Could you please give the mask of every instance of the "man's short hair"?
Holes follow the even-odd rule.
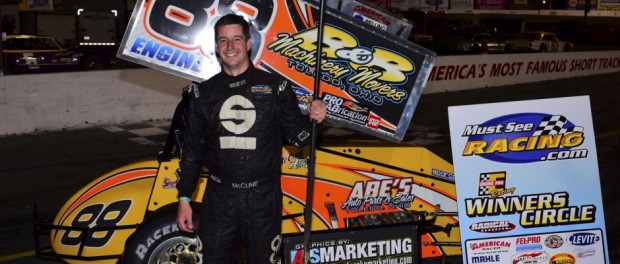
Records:
[[[231,13],[223,16],[217,21],[214,27],[216,42],[218,37],[219,29],[222,27],[228,25],[234,25],[236,24],[241,26],[242,28],[243,33],[246,38],[246,39],[250,39],[250,32],[249,23],[241,16],[234,14]]]

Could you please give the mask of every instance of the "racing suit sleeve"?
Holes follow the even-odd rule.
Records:
[[[176,187],[178,191],[178,197],[191,197],[196,187],[200,173],[202,172],[203,164],[203,148],[204,136],[199,104],[199,93],[191,91],[189,100],[186,107],[186,113],[185,128],[182,135],[183,141],[182,152],[180,163],[180,178],[177,183]],[[198,89],[198,86],[194,86],[193,89]]]
[[[309,117],[302,115],[301,111],[300,111],[297,98],[293,90],[290,81],[284,80],[279,83],[278,92],[278,100],[280,111],[280,119],[284,138],[296,146],[304,146],[310,144],[311,142],[312,123]],[[321,125],[317,125],[316,133],[320,130]]]

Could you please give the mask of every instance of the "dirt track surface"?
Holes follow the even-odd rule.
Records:
[[[160,148],[161,140],[141,140],[129,132],[131,125],[119,125],[127,130],[117,131],[99,127],[85,129],[0,137],[0,179],[3,184],[0,193],[0,262],[17,263],[54,263],[33,258],[32,210],[35,202],[42,215],[52,217],[65,201],[82,186],[97,177],[117,167],[139,160],[152,158]],[[607,233],[611,263],[620,263],[620,193],[618,189],[620,182],[619,158],[620,154],[620,77],[617,73],[535,83],[479,89],[457,92],[423,95],[415,111],[410,130],[404,140],[424,146],[451,162],[447,106],[583,95],[590,95],[596,140]]]

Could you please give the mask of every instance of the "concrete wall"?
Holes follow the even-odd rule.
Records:
[[[150,69],[132,69],[91,72],[77,72],[46,74],[17,75],[0,77],[0,135],[20,134],[40,131],[87,127],[98,125],[127,123],[170,118],[181,95],[181,88],[191,82],[184,79]]]
[[[54,130],[89,127],[98,125],[128,123],[171,118],[175,107],[181,97],[181,89],[191,81],[152,69],[130,69],[121,70],[4,76],[0,77],[0,136]],[[520,54],[438,57],[423,93],[446,92],[522,83],[615,72],[620,72],[620,51],[605,51],[603,52],[539,53]]]

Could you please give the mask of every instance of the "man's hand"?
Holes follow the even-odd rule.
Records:
[[[310,118],[317,121],[318,125],[319,124],[324,121],[324,120],[326,116],[326,107],[325,103],[321,100],[318,99],[311,102],[308,108]]]
[[[192,233],[194,232],[194,227],[192,217],[192,208],[189,203],[190,202],[184,201],[179,201],[178,211],[177,216],[177,223],[179,227],[183,232]]]

